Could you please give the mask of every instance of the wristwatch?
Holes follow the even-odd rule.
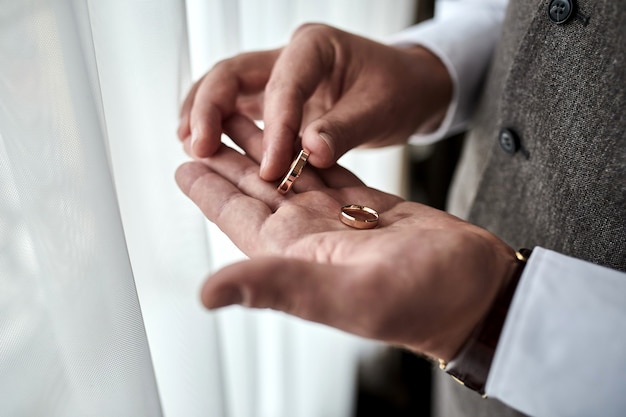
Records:
[[[499,293],[485,318],[477,327],[454,358],[448,362],[440,359],[439,364],[440,368],[449,374],[459,383],[485,396],[485,387],[487,378],[498,342],[509,307],[526,263],[532,252],[530,249],[523,248],[515,253],[517,265],[516,270],[504,289]]]

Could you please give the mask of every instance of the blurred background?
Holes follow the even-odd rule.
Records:
[[[238,417],[429,416],[431,363],[413,354],[270,311],[251,311],[236,307],[209,313],[200,306],[198,291],[203,279],[212,271],[244,257],[179,191],[173,179],[175,168],[187,159],[176,137],[179,107],[191,84],[219,60],[243,51],[278,47],[286,43],[295,28],[305,22],[323,22],[382,41],[389,35],[433,15],[433,2],[421,0],[237,0],[0,0],[0,416],[211,416]],[[442,208],[461,139],[456,137],[436,145],[353,151],[340,160],[371,186]]]

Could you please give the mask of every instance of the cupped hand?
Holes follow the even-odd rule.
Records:
[[[378,146],[401,143],[413,132],[434,130],[443,118],[452,93],[451,79],[444,65],[431,53],[422,47],[400,48],[385,45],[326,26],[309,24],[301,27],[295,32],[289,44],[282,49],[242,54],[220,62],[192,87],[182,107],[178,135],[183,140],[191,138],[193,152],[200,157],[210,156],[219,150],[224,121],[237,112],[255,119],[262,119],[265,126],[260,174],[266,180],[275,180],[287,169],[297,143],[301,139],[303,148],[311,152],[310,165],[321,168],[329,168],[348,150],[361,145]]]
[[[276,186],[258,177],[262,132],[247,118],[235,114],[225,124],[226,131],[246,153],[242,154],[222,144],[213,156],[186,163],[179,168],[176,175],[179,186],[220,229],[251,259],[228,266],[209,277],[202,290],[202,301],[210,309],[238,303],[248,307],[277,309],[305,319],[322,323],[359,335],[401,345],[434,357],[450,359],[487,311],[492,301],[514,269],[514,251],[489,232],[441,211],[366,187],[355,175],[336,165],[323,171],[307,166],[288,194],[277,193]],[[368,230],[357,230],[343,224],[339,218],[341,207],[347,204],[365,205],[379,211],[379,227]]]

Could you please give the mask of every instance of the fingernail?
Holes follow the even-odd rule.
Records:
[[[191,147],[193,150],[194,145],[198,139],[199,134],[198,130],[199,129],[194,127],[192,131],[191,140]]]
[[[334,159],[335,155],[335,151],[334,142],[330,135],[328,133],[324,132],[320,132],[319,134],[319,138],[326,144],[329,150],[331,159]]]
[[[265,171],[268,163],[267,160],[268,159],[266,155],[264,154],[261,161],[260,168],[260,172],[262,176]]]

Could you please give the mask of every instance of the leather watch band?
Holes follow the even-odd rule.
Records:
[[[516,254],[518,267],[504,289],[496,298],[486,317],[470,336],[468,340],[454,358],[448,362],[440,360],[440,367],[463,385],[484,395],[487,378],[506,316],[525,265],[532,251],[524,248],[519,250]]]

